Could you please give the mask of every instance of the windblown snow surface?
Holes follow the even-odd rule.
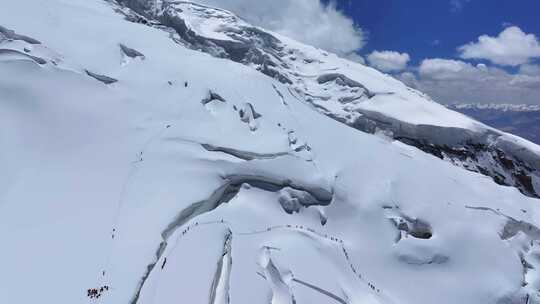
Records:
[[[0,303],[235,303],[364,303],[540,303],[540,259],[539,200],[522,195],[516,188],[497,185],[491,178],[462,169],[415,148],[384,137],[361,132],[324,115],[298,99],[283,84],[241,64],[186,48],[170,39],[168,31],[126,21],[109,2],[94,0],[30,0],[2,2],[0,12],[0,233],[1,244]],[[474,124],[462,116],[459,121],[444,121],[444,125]],[[420,99],[402,115],[416,116],[408,110],[422,108]],[[430,104],[421,118],[440,108]],[[432,118],[454,117],[442,111]],[[89,297],[89,289],[97,289],[98,296]],[[391,106],[391,95],[383,101]]]

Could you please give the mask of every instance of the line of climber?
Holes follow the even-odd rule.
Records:
[[[315,234],[319,236],[340,244],[345,258],[347,261],[352,272],[361,280],[367,283],[368,287],[374,291],[380,294],[380,289],[373,284],[365,281],[354,265],[350,260],[350,256],[348,252],[344,246],[343,247],[344,242],[342,239],[317,232],[314,228],[305,227],[302,225],[295,225],[287,224],[285,225],[281,225],[269,227],[263,230],[252,232],[239,234],[250,234],[271,232],[272,230],[279,229],[294,229],[303,230]],[[220,219],[219,221],[195,222],[184,229],[181,234],[182,236],[193,230],[195,227],[204,225],[217,224],[225,224],[230,227],[230,223]],[[162,263],[161,269],[164,269],[166,262],[166,256]]]

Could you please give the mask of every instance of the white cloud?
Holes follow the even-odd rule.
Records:
[[[393,51],[374,51],[366,57],[370,65],[382,71],[387,72],[392,72],[404,70],[406,68],[410,58],[409,54],[405,53],[401,53]]]
[[[361,64],[365,64],[365,60],[362,56],[355,52],[353,52],[348,54],[347,54],[343,56],[345,58],[354,62],[360,63]]]
[[[471,64],[462,61],[436,58],[434,59],[426,59],[422,61],[419,70],[419,74],[423,77],[440,80],[452,79],[456,77],[460,77],[464,74],[468,74],[475,69]]]
[[[473,103],[519,103],[540,104],[540,75],[528,75],[523,72],[511,74],[499,68],[487,66],[483,64],[474,65],[463,61],[436,58],[422,60],[416,74],[409,72],[402,73],[399,78],[407,84],[427,93],[436,100],[443,103],[454,103],[458,102]]]
[[[264,1],[242,0],[201,0],[207,4],[229,10],[235,13],[253,24],[276,32],[308,44],[342,55],[348,54],[361,48],[365,42],[365,33],[355,25],[351,19],[336,9],[335,4],[325,5],[318,0],[278,0]]]
[[[496,37],[492,37],[485,35],[480,36],[477,42],[472,42],[458,48],[461,58],[466,59],[485,59],[500,65],[517,66],[528,62],[534,58],[540,57],[540,44],[537,37],[532,34],[526,34],[518,26],[512,26],[505,29]]]
[[[469,2],[471,0],[450,0],[450,5],[452,13],[453,12],[458,12],[462,10],[465,4]]]

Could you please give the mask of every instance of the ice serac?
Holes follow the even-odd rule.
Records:
[[[334,55],[251,25],[228,11],[187,1],[169,1],[117,0],[134,11],[124,12],[131,20],[137,20],[138,13],[158,24],[168,28],[172,39],[182,45],[222,58],[226,58],[246,65],[289,86],[295,96],[328,116],[363,132],[381,134],[417,148],[462,168],[491,177],[498,184],[517,187],[524,195],[540,198],[540,148],[525,141],[517,140],[509,135],[476,122],[433,102],[428,96],[407,87],[398,81],[371,68],[339,58]]]

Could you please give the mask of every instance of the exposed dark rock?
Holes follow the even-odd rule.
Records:
[[[526,192],[527,193],[534,194],[538,197],[539,193],[536,193],[535,189],[532,183],[532,179],[531,176],[527,175],[523,170],[519,170],[518,172],[513,174],[513,175],[515,179],[523,188]]]
[[[86,74],[91,77],[105,84],[111,84],[117,82],[118,80],[107,76],[94,73],[87,70],[85,70]]]
[[[513,162],[511,159],[507,158],[505,154],[501,150],[497,149],[496,152],[498,159],[503,166],[508,170],[513,170],[515,167]]]
[[[262,68],[259,69],[259,71],[266,75],[275,79],[276,79],[282,83],[287,84],[291,84],[293,83],[288,77],[281,73],[277,70],[271,67],[267,64],[263,64]]]
[[[140,57],[141,59],[145,59],[145,56],[141,53],[134,49],[128,47],[122,44],[119,44],[121,51],[127,56],[131,58],[135,58]]]

